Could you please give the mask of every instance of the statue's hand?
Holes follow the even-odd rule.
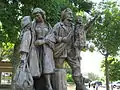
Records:
[[[68,38],[67,37],[63,37],[61,41],[62,41],[66,43],[68,42]]]
[[[45,41],[43,40],[36,40],[35,43],[35,45],[41,45],[45,44]]]
[[[24,60],[21,60],[20,63],[20,67],[19,68],[23,69],[25,63]]]
[[[22,61],[19,63],[24,64],[25,63],[24,60],[20,60]]]

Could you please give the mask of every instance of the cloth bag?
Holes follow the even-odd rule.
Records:
[[[16,71],[15,75],[13,79],[13,82],[14,86],[13,86],[15,90],[33,90],[33,80],[31,72],[30,74],[30,70],[28,64],[29,63],[27,63],[23,65],[19,64]]]

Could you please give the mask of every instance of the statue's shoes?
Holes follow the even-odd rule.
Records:
[[[48,88],[47,90],[54,90],[52,88]]]
[[[53,90],[52,87],[47,87],[47,90]]]
[[[80,87],[76,87],[76,90],[89,90],[83,85]]]

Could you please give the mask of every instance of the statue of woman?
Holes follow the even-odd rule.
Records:
[[[35,8],[33,11],[34,20],[33,21],[30,30],[31,28],[31,33],[28,34],[31,36],[31,39],[28,40],[30,41],[29,45],[27,44],[27,46],[30,46],[28,47],[26,47],[22,46],[21,44],[21,48],[24,47],[25,49],[27,48],[29,49],[27,53],[25,54],[24,53],[24,57],[26,55],[26,58],[28,55],[28,61],[31,73],[34,79],[34,77],[39,77],[44,74],[46,85],[47,90],[53,90],[52,87],[50,77],[51,79],[51,75],[54,71],[55,65],[54,66],[53,53],[54,45],[55,41],[54,37],[52,33],[52,29],[50,25],[46,20],[45,12],[40,8]],[[28,43],[24,39],[23,37],[22,41],[24,41],[24,43]],[[23,62],[27,60],[22,60],[21,62],[23,63]],[[22,50],[23,53],[25,51],[23,50]],[[21,53],[21,49],[20,50]]]

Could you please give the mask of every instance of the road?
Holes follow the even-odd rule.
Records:
[[[106,90],[106,88],[100,87],[97,89],[94,88],[94,89],[92,87],[87,89],[91,90]],[[120,89],[113,88],[115,89],[112,90],[120,90]],[[111,89],[110,88],[110,90],[111,90]]]
[[[106,88],[100,87],[98,87],[98,89],[91,87],[92,88],[87,87],[88,90],[106,90]],[[75,86],[73,85],[68,85],[68,90],[75,90]],[[113,88],[115,89],[112,90],[120,90],[120,89]]]

